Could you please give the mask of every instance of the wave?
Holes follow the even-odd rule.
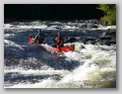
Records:
[[[4,74],[4,87],[7,88],[98,88],[111,87],[115,87],[116,81],[116,45],[109,45],[111,46],[96,44],[98,45],[88,44],[84,44],[80,41],[74,42],[76,41],[65,43],[65,45],[69,45],[74,44],[75,46],[75,51],[73,52],[68,52],[63,54],[63,57],[60,57],[56,54],[46,51],[46,49],[50,48],[53,43],[51,39],[52,38],[56,37],[57,33],[57,32],[61,32],[64,37],[64,39],[67,39],[67,37],[74,37],[78,38],[81,36],[91,35],[92,38],[95,33],[97,37],[100,33],[96,31],[93,30],[94,34],[90,33],[93,31],[89,28],[85,29],[84,28],[85,32],[80,29],[79,27],[75,26],[73,22],[68,23],[58,22],[50,22],[44,21],[42,22],[38,21],[34,21],[32,22],[20,22],[14,23],[4,24]],[[43,29],[42,31],[47,34],[45,39],[47,43],[42,46],[44,47],[36,46],[30,46],[28,42],[28,35],[30,34],[35,35],[38,28]],[[61,25],[65,26],[60,30],[58,26],[63,26]],[[103,27],[104,31],[107,27]],[[91,30],[90,32],[88,31],[87,33],[87,29]],[[76,25],[79,23],[75,23]],[[72,31],[74,32],[69,32]]]

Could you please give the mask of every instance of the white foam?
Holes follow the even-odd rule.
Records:
[[[14,42],[4,39],[4,43],[8,45],[7,46],[17,47],[18,48],[22,50],[25,50],[20,46],[22,45],[19,45]]]

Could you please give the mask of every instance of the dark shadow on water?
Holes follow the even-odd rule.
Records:
[[[7,86],[12,86],[12,85],[21,83],[25,84],[28,83],[26,84],[30,83],[32,84],[42,81],[40,80],[48,79],[49,77],[53,78],[51,79],[60,80],[61,76],[56,74],[50,75],[46,74],[36,75],[35,74],[29,75],[21,74],[17,72],[13,72],[15,73],[5,73],[4,76],[4,85]]]

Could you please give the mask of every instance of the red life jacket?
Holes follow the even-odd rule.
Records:
[[[57,37],[55,40],[57,46],[60,46],[58,45],[63,46],[63,38],[61,37]]]

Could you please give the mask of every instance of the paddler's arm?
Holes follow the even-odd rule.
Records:
[[[56,47],[58,48],[62,47],[60,46],[63,45],[63,41],[61,39],[61,43]]]
[[[51,38],[55,43],[56,41],[56,39],[52,38]]]

